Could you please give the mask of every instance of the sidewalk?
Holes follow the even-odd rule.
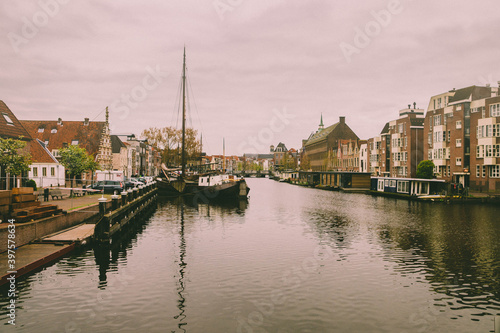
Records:
[[[49,198],[49,201],[43,201],[43,196],[40,197],[40,201],[42,205],[47,204],[51,204],[56,205],[60,208],[67,211],[71,211],[71,210],[88,206],[95,204],[98,204],[98,199],[102,197],[102,194],[88,194],[83,196],[77,197],[69,198],[69,190],[63,190],[64,195],[62,199],[54,199]],[[104,194],[104,198],[111,200],[111,194]]]

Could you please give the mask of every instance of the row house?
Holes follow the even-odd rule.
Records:
[[[89,117],[81,121],[63,121],[60,117],[57,121],[37,120],[21,120],[21,123],[31,137],[38,140],[43,143],[45,149],[47,149],[55,158],[60,159],[59,151],[71,145],[77,145],[86,149],[87,153],[95,158],[95,160],[100,166],[101,170],[112,170],[112,154],[109,124],[109,112],[106,110],[106,122],[101,122],[89,121]],[[90,176],[85,174],[81,176],[83,180]],[[35,170],[32,170],[34,178]]]
[[[366,140],[354,140],[348,139],[346,140],[339,140],[339,148],[330,150],[328,158],[329,162],[328,170],[339,171],[356,172],[360,172],[360,153],[362,144],[366,144]]]
[[[64,168],[45,147],[44,143],[36,139],[34,139],[6,104],[0,100],[0,112],[2,116],[0,118],[0,137],[4,139],[12,139],[26,142],[26,146],[17,153],[22,154],[31,154],[31,163],[29,172],[24,174],[19,177],[14,177],[8,174],[4,168],[0,166],[0,189],[6,190],[24,185],[24,181],[31,179],[35,180],[37,186],[42,186],[57,185],[61,182],[64,183]]]
[[[427,138],[424,148],[424,154],[428,160],[432,160],[435,166],[435,177],[454,183],[459,183],[466,187],[470,187],[474,190],[500,190],[498,183],[499,176],[497,171],[499,163],[497,156],[499,132],[492,129],[497,129],[496,124],[500,115],[496,110],[496,105],[500,101],[498,95],[499,87],[487,87],[471,86],[460,89],[456,89],[431,97],[425,119],[424,128]]]
[[[210,170],[214,171],[223,170],[229,173],[241,169],[242,160],[238,156],[232,155],[228,156],[220,155],[212,155],[210,156],[204,156],[202,159],[202,163],[210,166]]]
[[[424,114],[424,110],[416,108],[415,102],[412,109],[410,105],[406,108],[399,111],[399,118],[386,123],[379,136],[371,138],[367,140],[367,147],[369,155],[367,163],[367,171],[376,176],[405,177],[416,178],[416,170],[418,165],[423,159],[423,148]]]
[[[301,159],[304,161],[308,161],[310,171],[326,171],[332,168],[335,160],[339,155],[339,149],[342,140],[350,140],[353,142],[358,142],[359,138],[350,128],[345,121],[345,117],[341,116],[338,122],[326,128],[324,126],[322,117],[317,131],[312,133],[309,138],[302,141],[302,154]]]
[[[275,169],[286,170],[295,170],[299,164],[298,157],[298,153],[296,149],[292,148],[288,150],[284,143],[280,142],[275,148],[272,144],[270,147],[270,154],[272,154],[273,162]]]

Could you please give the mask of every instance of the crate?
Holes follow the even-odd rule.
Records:
[[[33,194],[34,191],[32,187],[21,187],[19,188],[13,188],[12,190],[12,194],[15,195],[29,194]]]
[[[35,201],[37,198],[37,196],[33,194],[20,194],[18,195],[14,195],[12,196],[13,202],[18,203]]]

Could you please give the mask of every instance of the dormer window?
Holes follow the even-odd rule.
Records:
[[[40,127],[39,129],[38,127],[38,133],[43,133],[44,132],[44,128]]]
[[[8,125],[12,125],[13,126],[14,124],[12,120],[9,116],[8,114],[4,113],[2,113],[2,114]]]
[[[44,143],[46,147],[47,145],[48,147],[49,142],[47,139]]]
[[[57,133],[57,128],[53,128],[51,131],[51,133]]]
[[[74,140],[70,143],[73,145],[78,145],[79,141],[78,140]]]

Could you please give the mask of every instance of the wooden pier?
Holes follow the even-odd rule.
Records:
[[[16,279],[62,257],[78,246],[85,244],[96,238],[102,241],[108,241],[111,236],[118,233],[135,219],[145,215],[148,211],[156,208],[155,204],[157,196],[157,187],[153,184],[123,193],[122,197],[116,196],[112,197],[111,209],[107,209],[109,205],[106,198],[100,198],[99,203],[94,206],[95,223],[83,223],[42,237],[31,243],[19,247],[14,250],[15,265],[9,266],[9,251],[0,253],[0,286],[9,282],[8,278],[13,275]],[[88,214],[81,217],[89,221]]]

